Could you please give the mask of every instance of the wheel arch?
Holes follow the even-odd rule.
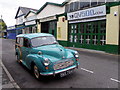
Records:
[[[33,70],[34,65],[36,65],[33,60],[30,65],[32,72]]]
[[[26,63],[30,70],[31,68],[32,70],[32,66],[35,65],[40,69],[41,69],[42,63],[41,61],[42,57],[39,57],[35,55],[30,54],[30,56],[29,54],[26,58]]]

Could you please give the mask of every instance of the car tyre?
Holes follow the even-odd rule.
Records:
[[[36,79],[40,80],[40,73],[37,66],[35,64],[33,67],[33,72]]]
[[[18,63],[21,63],[20,60],[19,56],[17,55],[16,54],[16,59]]]

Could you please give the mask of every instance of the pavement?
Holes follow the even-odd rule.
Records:
[[[113,54],[107,53],[104,51],[93,50],[89,49],[81,48],[69,47],[67,47],[65,48],[72,49],[79,51],[84,51],[89,53],[93,53],[104,54],[109,55],[118,56],[119,58],[120,55],[116,54]]]
[[[50,78],[42,82],[40,82],[33,78],[33,76],[25,69],[27,68],[22,67],[15,62],[13,54],[14,54],[13,49],[13,41],[9,40],[5,40],[7,41],[4,41],[4,48],[7,48],[8,46],[7,44],[11,45],[10,46],[8,51],[3,53],[4,62],[5,66],[2,63],[2,67],[5,67],[1,69],[2,73],[0,71],[0,80],[2,77],[2,89],[10,88],[15,89],[20,89],[20,87],[25,88],[36,88],[34,87],[41,88],[39,87],[44,88],[44,87],[51,88],[51,87],[58,88],[58,87],[65,88],[71,87],[74,88],[114,88],[118,87],[118,84],[116,83],[120,83],[118,80],[118,57],[115,55],[111,55],[101,51],[91,50],[87,49],[68,47],[71,49],[78,50],[81,55],[81,65],[79,69],[80,70],[75,71],[75,73],[65,78],[60,79]],[[4,56],[6,55],[9,57],[11,57],[11,60]],[[14,64],[14,66],[7,66],[12,63]],[[54,79],[51,81],[49,81],[49,79]],[[72,82],[75,80],[77,82]],[[8,53],[11,52],[11,55]],[[21,77],[17,77],[17,75],[19,76]],[[12,76],[10,74],[11,72]],[[14,78],[11,77],[13,76]],[[0,51],[2,51],[1,49]],[[15,67],[17,68],[14,68]],[[28,77],[25,77],[26,76]]]
[[[0,63],[0,90],[2,89],[2,68]]]
[[[2,87],[3,89],[8,88],[14,88],[14,87],[9,78],[4,69],[2,67],[2,75],[1,73],[2,77],[1,75],[2,79]]]
[[[16,90],[20,88],[14,80],[13,78],[7,69],[2,62],[2,47],[0,47],[0,90],[2,89],[3,90],[9,89]],[[2,43],[2,39],[0,39],[0,43]]]
[[[0,78],[2,78],[1,82],[2,80],[2,84],[1,87],[2,85],[1,89],[3,90],[10,89],[15,90],[20,89],[20,88],[14,80],[13,78],[7,69],[1,61],[1,64],[0,65],[2,73],[0,73]]]

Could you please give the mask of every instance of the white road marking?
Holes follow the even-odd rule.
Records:
[[[116,82],[119,83],[120,83],[120,81],[116,79],[110,78],[111,80]]]
[[[21,89],[20,88],[17,83],[16,83],[11,75],[7,69],[2,62],[0,58],[1,63],[0,63],[7,75],[10,80],[11,84],[17,89]]]
[[[93,71],[82,68],[80,69],[90,73],[95,73]]]

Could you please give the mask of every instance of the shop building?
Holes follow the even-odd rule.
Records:
[[[57,30],[57,24],[58,18],[57,20],[57,15],[64,13],[64,6],[63,8],[64,4],[59,4],[47,2],[48,3],[46,3],[38,10],[37,15],[38,23],[37,21],[38,32],[44,33],[48,33],[53,34],[56,38]]]
[[[36,24],[37,20],[37,16],[36,13],[37,11],[30,10],[25,17],[25,28],[24,33],[37,33],[37,22]]]
[[[116,1],[117,2],[106,2],[106,0],[102,0],[102,3],[101,0],[94,0],[94,2],[91,1],[93,0],[86,0],[86,2],[83,2],[83,0],[69,0],[65,6],[65,14],[64,14],[67,18],[68,25],[68,29],[69,30],[65,29],[68,34],[66,38],[66,40],[60,40],[60,38],[58,38],[64,46],[82,48],[91,49],[95,50],[104,51],[109,53],[113,53],[117,54],[120,53],[120,46],[119,42],[120,38],[119,32],[120,34],[120,26],[119,28],[120,22],[120,2]],[[64,34],[64,32],[66,31],[62,32],[58,29],[61,27],[58,27],[57,31],[58,31],[57,35],[58,37],[63,36],[60,34]]]
[[[16,30],[15,26],[14,26],[7,27],[7,31],[6,29],[7,33],[7,38],[10,39],[16,39]]]
[[[22,10],[19,9],[16,16],[17,18],[17,26],[22,25],[24,26],[17,27],[18,29],[24,27],[24,31],[21,32],[23,33],[32,33],[36,32],[47,33],[53,34],[57,39],[60,44],[64,46],[70,47],[83,48],[102,51],[109,53],[119,54],[120,52],[120,1],[114,0],[110,0],[113,2],[109,2],[109,0],[85,0],[87,2],[83,2],[84,0],[67,0],[61,4],[52,3],[48,2],[43,5],[38,11],[33,10],[29,10],[26,14],[21,13]],[[36,29],[37,31],[34,30]],[[37,30],[36,28],[37,26]]]
[[[28,33],[30,32],[26,29],[25,22],[27,23],[25,16],[27,16],[29,13],[29,11],[36,12],[38,10],[34,9],[25,7],[19,7],[18,9],[15,17],[16,21],[16,25],[15,25],[17,32],[16,30],[17,35],[20,34],[24,33]],[[25,30],[26,30],[26,31],[25,32]]]

